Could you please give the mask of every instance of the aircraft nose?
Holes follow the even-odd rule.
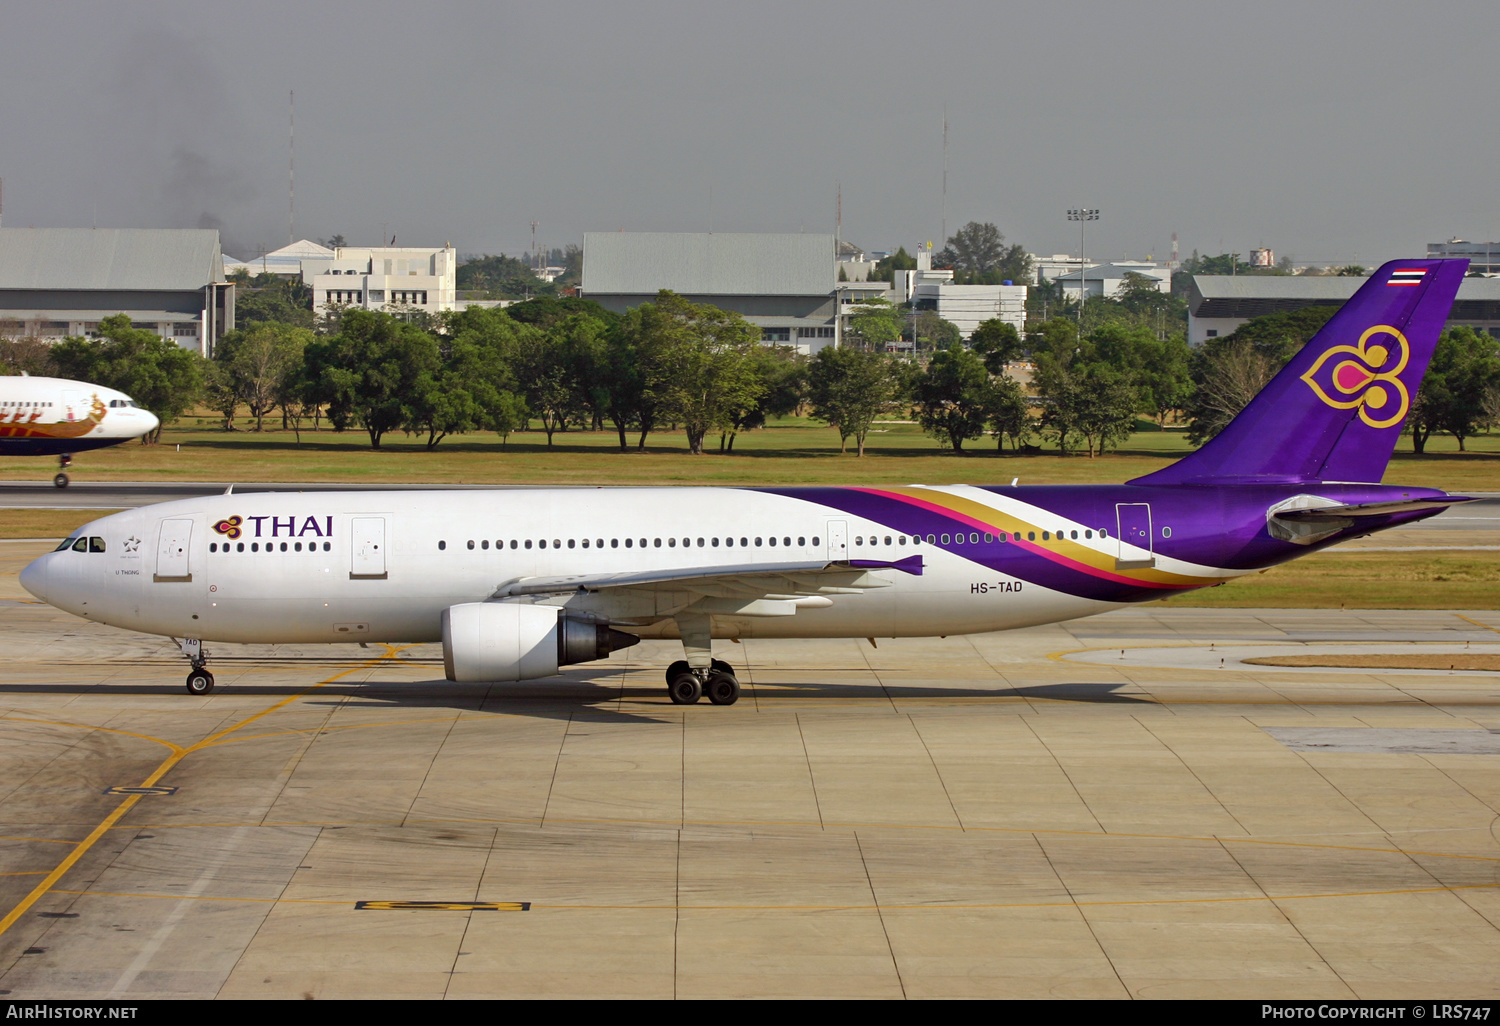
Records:
[[[20,583],[31,594],[45,602],[51,602],[48,596],[49,568],[50,554],[46,554],[33,561],[22,570],[19,576]]]
[[[161,422],[159,418],[149,411],[142,409],[139,413],[144,425],[141,431],[142,434],[148,434],[154,431],[159,427]]]

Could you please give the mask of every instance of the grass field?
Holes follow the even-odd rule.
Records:
[[[379,452],[371,450],[364,432],[303,431],[300,445],[291,431],[223,432],[210,417],[190,416],[167,428],[159,445],[129,443],[79,455],[72,475],[78,480],[245,481],[332,481],[589,485],[596,484],[782,484],[1005,483],[1016,477],[1024,484],[1119,482],[1157,470],[1191,451],[1181,430],[1141,430],[1117,451],[1096,459],[1046,452],[1031,457],[997,452],[993,440],[979,440],[960,457],[945,451],[914,424],[883,423],[870,435],[865,458],[840,453],[836,432],[810,419],[787,418],[738,437],[733,454],[689,455],[681,431],[652,434],[645,451],[620,452],[613,432],[558,433],[550,451],[541,432],[514,434],[506,445],[495,435],[475,434],[448,438],[429,453],[422,439],[390,434]],[[1453,439],[1433,437],[1424,456],[1414,456],[1404,438],[1387,475],[1387,481],[1459,491],[1500,491],[1500,434],[1469,439],[1469,452],[1459,453]],[[53,461],[42,458],[0,458],[0,480],[48,480],[54,472]]]

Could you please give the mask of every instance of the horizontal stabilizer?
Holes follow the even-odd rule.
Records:
[[[1433,509],[1443,509],[1455,504],[1476,501],[1476,497],[1453,496],[1376,503],[1332,506],[1304,509],[1289,509],[1273,514],[1277,519],[1302,523],[1315,523],[1321,521],[1374,517]]]

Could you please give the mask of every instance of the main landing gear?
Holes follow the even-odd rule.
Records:
[[[711,703],[717,705],[733,705],[739,698],[740,686],[732,666],[725,661],[714,659],[707,670],[693,670],[686,660],[679,660],[669,666],[666,673],[669,696],[674,704],[696,704],[705,694]]]
[[[72,454],[61,454],[59,457],[59,472],[54,476],[53,481],[56,488],[62,489],[67,487],[70,481],[68,474],[65,472],[71,467],[72,459]]]
[[[201,639],[175,639],[185,657],[189,659],[192,668],[186,679],[186,690],[193,695],[206,695],[212,691],[215,683],[213,675],[206,668],[207,652],[202,648]]]

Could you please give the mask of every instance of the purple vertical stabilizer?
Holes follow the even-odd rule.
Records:
[[[1153,485],[1245,481],[1309,481],[1380,482],[1466,270],[1467,260],[1423,260],[1393,261],[1382,266],[1226,428],[1197,451],[1165,469],[1130,482]]]

